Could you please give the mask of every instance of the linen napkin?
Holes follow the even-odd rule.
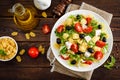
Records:
[[[93,72],[94,70],[86,72],[78,72],[70,70],[66,68],[57,61],[54,56],[52,52],[50,46],[47,52],[47,58],[50,62],[51,67],[52,65],[51,72],[55,71],[59,73],[74,77],[78,78],[82,79],[81,78],[86,80],[90,80]],[[94,12],[102,16],[108,23],[110,26],[111,20],[113,15],[112,14],[105,11],[99,9],[93,6],[83,2],[81,6],[74,4],[69,4],[69,5],[66,10],[66,12],[68,12],[74,10],[80,9],[89,10]]]

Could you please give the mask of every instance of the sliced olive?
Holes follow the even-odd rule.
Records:
[[[71,63],[72,65],[76,64],[76,60],[72,60]]]
[[[57,44],[61,44],[61,39],[60,38],[56,38],[58,39],[56,40]]]
[[[84,54],[84,52],[79,51],[75,54],[81,55],[79,54]]]
[[[70,26],[66,26],[66,30],[70,30],[72,28]]]
[[[102,29],[102,26],[100,25],[98,25],[98,29]]]
[[[93,53],[95,51],[91,48],[86,49],[89,51],[87,52]]]
[[[105,42],[107,41],[105,36],[104,38],[103,36],[102,41]]]
[[[79,36],[82,40],[85,36],[85,34],[79,34]]]

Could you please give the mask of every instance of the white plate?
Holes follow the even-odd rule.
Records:
[[[103,64],[108,58],[111,52],[113,44],[113,36],[110,28],[108,24],[101,16],[94,12],[87,10],[74,10],[76,11],[72,11],[67,13],[60,18],[58,19],[53,28],[51,34],[50,38],[50,42],[51,48],[55,57],[58,61],[59,62],[65,67],[71,70],[82,72],[93,70],[97,68]],[[92,14],[96,21],[97,20],[99,22],[103,23],[105,26],[105,30],[107,33],[108,35],[109,33],[109,39],[107,40],[108,42],[108,52],[106,53],[105,54],[103,58],[98,62],[92,64],[92,65],[86,67],[80,66],[82,67],[71,66],[64,60],[60,58],[62,57],[59,57],[59,53],[57,49],[55,49],[53,45],[56,43],[56,38],[57,38],[54,32],[59,25],[62,24],[63,21],[67,19],[70,15],[77,15],[78,14],[87,15],[91,15]]]

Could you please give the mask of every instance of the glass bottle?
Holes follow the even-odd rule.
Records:
[[[12,9],[9,9],[9,13],[10,12],[14,13],[14,21],[15,23],[18,27],[19,28],[25,31],[31,30],[35,27],[36,27],[39,21],[39,19],[37,18],[35,18],[35,16],[37,13],[37,12],[33,7],[31,8],[25,8],[22,4],[18,3],[14,4],[16,5],[13,5]]]

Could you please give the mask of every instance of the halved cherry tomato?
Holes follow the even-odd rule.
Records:
[[[42,26],[42,30],[44,34],[47,34],[51,31],[49,26],[46,24]]]
[[[103,55],[104,54],[100,51],[96,51],[94,55],[94,58],[98,60],[102,59]]]
[[[78,52],[78,45],[74,43],[75,44],[72,44],[70,49],[74,52],[76,52],[74,53]]]
[[[89,33],[92,32],[92,26],[89,26],[83,30],[85,33]]]
[[[29,47],[28,54],[31,58],[35,58],[38,57],[39,53],[38,48],[34,47],[31,47],[30,49]]]
[[[97,46],[101,48],[103,48],[106,44],[106,43],[100,40],[99,39],[96,43],[96,47]]]
[[[90,24],[92,19],[93,18],[87,17],[86,20],[87,20],[87,24]]]
[[[57,32],[61,33],[64,29],[64,25],[59,25],[57,29]]]
[[[79,22],[75,24],[75,30],[78,32],[83,32],[81,24]]]
[[[90,61],[92,60],[88,60],[83,63],[90,65],[94,62]]]
[[[62,54],[60,55],[62,59],[67,60],[70,58],[68,54]]]

